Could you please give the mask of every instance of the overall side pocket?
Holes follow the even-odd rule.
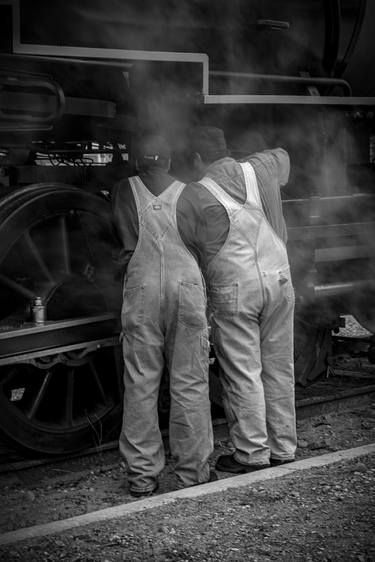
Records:
[[[124,288],[123,295],[123,300],[121,316],[123,330],[129,332],[135,330],[144,323],[145,289],[145,285],[140,285],[132,288]]]

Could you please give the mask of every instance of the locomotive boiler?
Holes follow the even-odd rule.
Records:
[[[179,179],[190,179],[185,157],[185,139],[190,126],[201,123],[223,127],[234,158],[280,145],[290,153],[292,168],[290,180],[283,192],[283,206],[288,228],[288,247],[296,293],[295,363],[297,383],[306,385],[328,368],[332,334],[341,324],[343,315],[352,314],[368,331],[375,333],[375,193],[374,186],[375,138],[374,5],[364,0],[255,1],[162,0],[91,1],[0,0],[0,432],[25,449],[51,454],[75,451],[117,436],[122,406],[122,365],[119,344],[119,317],[122,281],[116,260],[119,249],[111,218],[110,192],[117,180],[134,172],[132,147],[140,132],[154,128],[163,129],[174,147],[173,172]],[[215,387],[215,363],[211,379]]]

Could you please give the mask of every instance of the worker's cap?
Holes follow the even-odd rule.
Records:
[[[138,146],[138,157],[143,159],[152,161],[156,161],[160,158],[171,158],[171,150],[169,145],[167,141],[163,136],[155,134],[151,134],[143,137],[141,139]]]
[[[225,157],[228,153],[225,137],[222,129],[211,126],[201,126],[192,131],[190,139],[190,151],[199,153],[202,159],[209,162]]]

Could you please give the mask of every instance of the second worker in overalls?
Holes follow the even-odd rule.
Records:
[[[219,457],[215,468],[227,472],[242,473],[292,461],[296,451],[296,434],[294,390],[293,332],[294,296],[286,247],[286,228],[281,205],[280,186],[287,183],[290,167],[288,154],[282,148],[254,154],[241,163],[228,156],[223,131],[214,127],[200,127],[193,134],[191,140],[192,158],[199,182],[188,185],[178,202],[187,218],[185,243],[198,255],[206,280],[208,294],[213,343],[220,367],[224,406],[234,449],[234,454]]]
[[[203,278],[196,260],[188,250],[181,239],[176,218],[176,206],[185,185],[169,175],[170,149],[164,138],[157,135],[148,135],[141,140],[138,152],[139,175],[125,179],[115,186],[113,197],[113,210],[116,224],[123,247],[122,256],[125,270],[122,313],[124,369],[124,404],[123,423],[120,439],[120,451],[127,461],[130,493],[138,497],[149,495],[157,489],[159,475],[165,464],[164,449],[158,421],[158,395],[164,369],[169,371],[171,404],[170,409],[169,440],[179,487],[184,487],[206,482],[215,477],[215,473],[210,473],[208,459],[213,449],[213,441],[208,388],[208,331],[206,315],[206,296]]]

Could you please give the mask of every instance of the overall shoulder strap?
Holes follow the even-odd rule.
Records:
[[[145,217],[149,208],[151,208],[157,198],[150,192],[142,181],[139,176],[133,176],[129,178],[129,181],[136,204],[140,230],[142,229],[145,223]]]
[[[211,178],[206,176],[197,183],[202,184],[225,208],[229,215],[236,211],[240,208],[242,208],[242,205],[236,201],[218,184]]]
[[[247,201],[258,207],[262,212],[264,218],[269,227],[273,232],[278,239],[285,245],[285,243],[280,236],[276,231],[268,219],[264,210],[260,195],[256,177],[255,172],[252,166],[249,162],[241,163],[240,164],[243,170],[245,179],[247,195]]]
[[[150,204],[156,197],[150,192],[142,181],[139,176],[133,176],[128,178],[133,194],[137,204],[137,208],[139,212],[140,212]]]
[[[247,197],[247,201],[248,201],[254,204],[262,209],[262,205],[258,186],[256,177],[254,169],[248,161],[244,163],[239,163],[243,171],[245,181]]]

